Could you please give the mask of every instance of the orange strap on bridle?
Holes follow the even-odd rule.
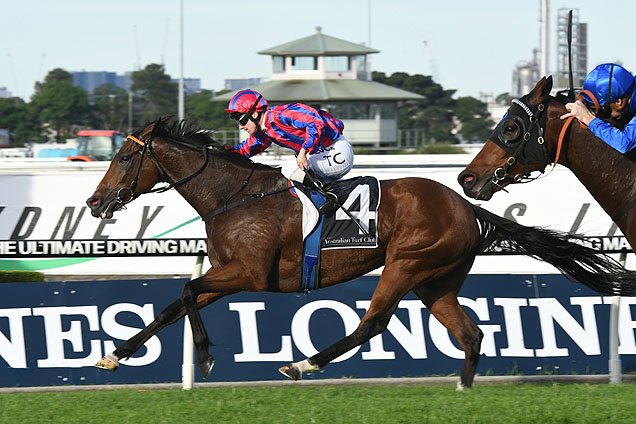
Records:
[[[570,116],[566,121],[561,130],[559,135],[556,154],[553,166],[554,168],[558,162],[564,137],[568,128],[574,117]],[[601,109],[598,101],[594,95],[590,91],[586,90],[582,90],[578,96],[578,100],[582,100],[583,94],[587,94],[592,100],[597,111]],[[584,123],[578,122],[582,128],[588,128]]]
[[[137,138],[131,135],[129,135],[128,137],[127,135],[127,140],[130,140],[142,146],[145,146],[145,143]]]

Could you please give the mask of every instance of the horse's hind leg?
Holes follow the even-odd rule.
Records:
[[[403,275],[397,271],[393,272],[391,270],[396,270],[400,268],[397,264],[390,266],[385,266],[381,279],[372,297],[370,306],[357,328],[349,335],[308,359],[281,367],[279,371],[287,377],[297,380],[301,379],[304,372],[314,372],[325,366],[331,361],[357,346],[361,345],[385,330],[400,300],[410,288],[409,283],[412,276]]]
[[[457,386],[458,390],[471,387],[480,356],[481,341],[483,337],[482,332],[457,301],[457,294],[466,274],[455,276],[456,284],[449,284],[448,277],[419,285],[412,290],[422,301],[439,322],[447,328],[458,341],[465,353],[465,357],[460,379]]]

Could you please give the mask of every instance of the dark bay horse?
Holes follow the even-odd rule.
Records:
[[[621,154],[593,135],[591,131],[575,121],[567,127],[559,147],[559,137],[566,121],[559,119],[566,111],[563,99],[551,96],[552,77],[541,79],[530,93],[513,103],[482,149],[457,178],[467,196],[479,200],[489,200],[493,194],[509,184],[524,181],[531,171],[543,170],[558,158],[558,163],[570,169],[620,229],[634,249],[636,246],[636,177],[636,153]]]
[[[242,291],[301,292],[301,203],[288,192],[288,183],[278,169],[255,163],[215,143],[209,134],[181,121],[169,122],[160,120],[133,134],[114,157],[106,174],[87,203],[95,217],[108,218],[126,203],[145,193],[156,191],[155,184],[162,182],[170,184],[158,190],[174,187],[203,218],[227,204],[252,195],[255,199],[206,220],[210,268],[205,275],[186,283],[181,296],[158,315],[153,322],[100,361],[97,367],[115,370],[120,359],[132,356],[150,337],[187,314],[191,322],[200,372],[206,378],[215,361],[207,351],[211,343],[198,310],[225,296]],[[292,379],[300,379],[303,373],[320,369],[339,356],[384,331],[401,298],[412,290],[431,312],[456,338],[466,354],[459,387],[471,387],[479,358],[482,332],[457,302],[457,295],[477,255],[495,243],[503,243],[514,250],[549,262],[570,278],[605,294],[622,293],[631,295],[636,287],[636,274],[628,272],[606,255],[569,240],[566,235],[538,228],[525,227],[472,205],[452,190],[434,181],[417,177],[381,181],[381,203],[377,214],[379,247],[371,249],[324,250],[322,256],[320,288],[354,279],[383,265],[384,269],[371,300],[371,305],[355,331],[312,357],[280,368],[281,372]]]

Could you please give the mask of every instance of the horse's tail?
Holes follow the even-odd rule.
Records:
[[[573,242],[574,237],[566,233],[535,227],[527,227],[492,213],[477,206],[472,205],[481,228],[480,235],[479,251],[482,252],[492,246],[500,246],[518,253],[542,260],[554,266],[565,276],[572,281],[581,283],[593,290],[604,295],[621,295],[632,296],[636,288],[636,272],[627,270],[619,263],[604,253],[577,242]]]

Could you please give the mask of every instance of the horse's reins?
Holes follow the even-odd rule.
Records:
[[[212,211],[205,215],[202,219],[203,221],[207,221],[218,215],[236,207],[243,205],[243,204],[275,194],[288,191],[290,187],[287,187],[270,192],[262,193],[242,194],[243,190],[247,187],[255,169],[255,164],[250,168],[250,172],[242,184],[238,191],[231,195],[225,202],[223,206]],[[235,202],[227,204],[229,201],[240,193],[245,197]]]
[[[558,138],[557,147],[553,168],[557,164],[559,159],[562,148],[563,141],[565,137],[568,128],[571,123],[575,118],[574,116],[569,116],[562,127]],[[583,94],[587,94],[592,100],[597,111],[599,111],[600,107],[599,103],[594,94],[587,90],[582,90],[578,96],[578,100],[583,100]],[[583,128],[587,128],[587,125],[579,121],[580,126]]]
[[[168,175],[155,156],[152,152],[152,142],[154,139],[154,127],[150,137],[147,143],[131,135],[126,138],[134,142],[142,147],[141,154],[141,159],[134,178],[130,186],[121,188],[117,194],[116,201],[123,204],[128,203],[141,194],[154,193],[161,193],[180,186],[187,183],[202,173],[209,163],[209,150],[213,145],[203,145],[202,150],[204,157],[204,162],[200,168],[192,174],[177,181],[170,183]],[[169,184],[167,186],[160,187],[135,194],[134,190],[138,182],[144,156],[147,151],[158,169],[163,181]],[[242,192],[247,187],[256,167],[252,166],[249,174],[238,191],[231,195],[225,202],[223,206],[212,211],[202,218],[203,221],[207,221],[218,215],[248,202],[289,190],[288,187],[270,192],[265,192],[249,194],[243,194],[244,198],[238,201],[228,204],[231,199]],[[121,192],[130,193],[130,197],[127,201],[121,197]],[[184,143],[180,143],[176,140],[170,140],[178,144],[192,149],[192,146]]]
[[[555,163],[558,161],[559,153],[561,149],[562,142],[564,138],[570,123],[575,119],[574,115],[567,118],[567,119],[561,130],[558,141],[557,153]],[[612,221],[615,222],[622,218],[626,214],[636,205],[636,197],[626,205],[619,213],[612,217]],[[578,96],[578,100],[582,100],[584,93],[588,95],[591,99],[597,111],[601,110],[598,100],[593,93],[587,90],[583,90]],[[607,104],[609,104],[609,93],[611,93],[611,77],[608,92],[608,97]],[[583,128],[587,128],[587,125],[579,121],[579,123]]]

